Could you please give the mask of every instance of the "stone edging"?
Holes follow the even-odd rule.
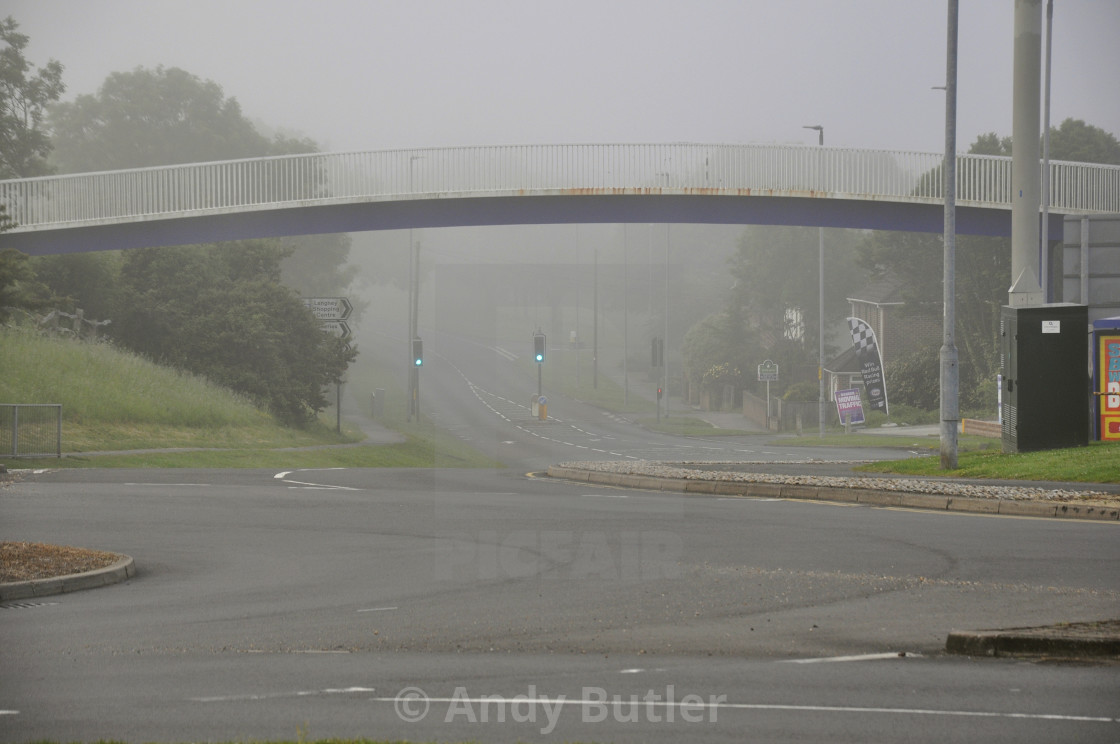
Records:
[[[1120,507],[1056,502],[973,498],[940,494],[928,494],[898,491],[764,483],[754,482],[682,479],[643,475],[603,472],[550,465],[547,472],[550,477],[598,484],[649,490],[729,496],[830,501],[871,505],[929,509],[958,512],[1018,516],[1120,521]]]
[[[34,598],[72,592],[115,584],[135,576],[136,572],[133,557],[118,553],[118,560],[109,566],[86,572],[51,578],[16,582],[0,583],[0,601]]]

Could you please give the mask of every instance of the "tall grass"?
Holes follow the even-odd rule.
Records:
[[[203,378],[156,365],[134,354],[122,351],[107,344],[80,343],[65,339],[45,338],[25,329],[0,329],[0,401],[11,403],[62,403],[66,422],[77,425],[120,424],[172,425],[194,428],[251,427],[271,423],[271,417],[244,398]]]

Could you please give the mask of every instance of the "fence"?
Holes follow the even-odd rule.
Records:
[[[0,457],[35,457],[52,456],[61,457],[61,404],[0,404]]]

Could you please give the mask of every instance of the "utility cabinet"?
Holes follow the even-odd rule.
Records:
[[[1019,307],[1004,306],[1001,311],[1000,332],[1002,379],[1002,448],[1004,452],[1019,452],[1087,445],[1090,426],[1090,392],[1088,338],[1088,307],[1067,302]]]

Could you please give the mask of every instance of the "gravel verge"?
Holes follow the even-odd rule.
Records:
[[[629,475],[685,481],[707,481],[719,483],[753,483],[907,493],[1022,502],[1070,503],[1107,506],[1120,506],[1120,493],[1094,489],[1093,483],[1079,489],[1070,483],[1063,489],[1025,483],[1013,485],[964,483],[941,479],[869,476],[849,476],[755,472],[753,468],[825,466],[832,469],[840,465],[850,466],[858,463],[840,463],[809,460],[798,462],[688,462],[674,463],[634,460],[630,461],[594,461],[561,463],[557,468],[623,475]]]

